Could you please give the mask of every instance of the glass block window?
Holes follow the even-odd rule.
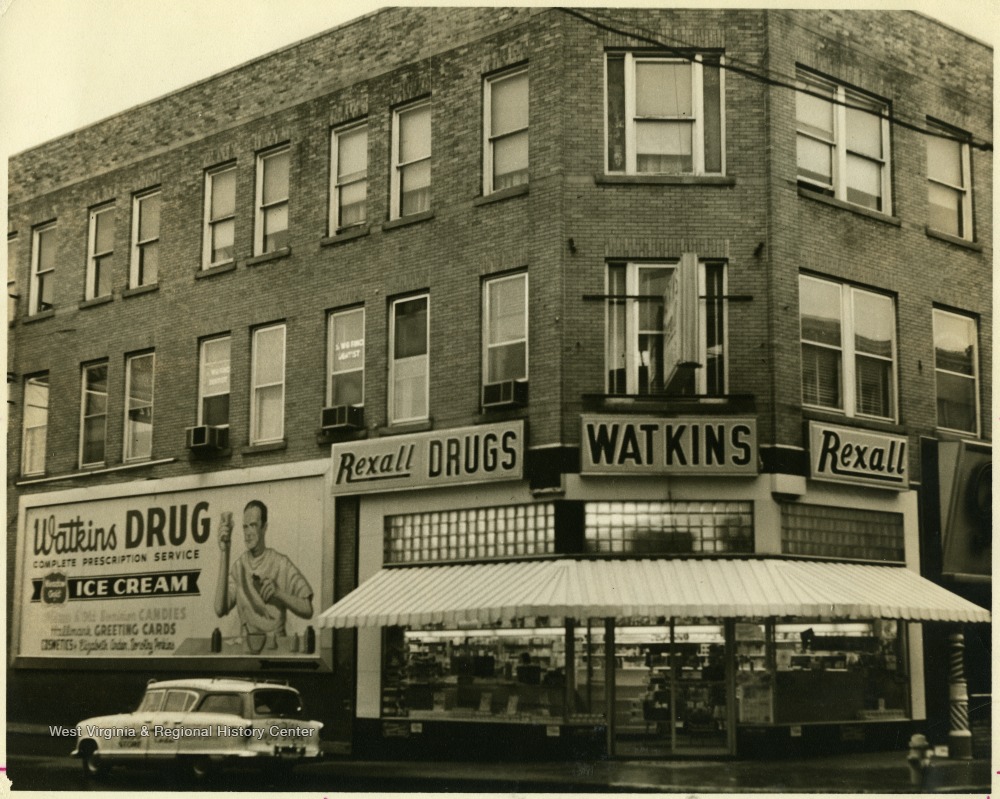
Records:
[[[655,554],[687,554],[753,552],[753,503],[748,501],[643,501],[639,502],[588,502],[585,506],[585,533],[586,551],[590,553]]]
[[[818,556],[898,562],[904,561],[903,519],[902,514],[858,509],[793,503],[782,506],[782,552],[786,554]]]
[[[418,513],[390,516],[385,518],[384,563],[410,563],[494,559],[555,554],[554,507],[553,503],[541,503]]]

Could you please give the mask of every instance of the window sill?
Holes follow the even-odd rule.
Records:
[[[249,267],[271,262],[291,256],[291,247],[285,247],[274,251],[254,256],[246,260],[245,265]]]
[[[862,216],[897,227],[901,227],[901,222],[899,218],[850,203],[812,191],[799,185],[798,190],[799,197],[803,197]]]
[[[370,226],[366,224],[356,226],[339,230],[334,235],[325,237],[320,240],[320,246],[324,247],[336,245],[370,235]]]
[[[377,432],[379,436],[389,436],[410,434],[429,431],[433,429],[433,419],[429,418],[426,420],[412,422],[393,424],[378,428]]]
[[[906,434],[906,427],[900,423],[855,416],[851,417],[841,413],[803,406],[802,412],[804,420],[841,425],[886,433],[901,434]]]
[[[925,232],[928,237],[946,242],[972,251],[982,253],[984,248],[980,243],[962,238],[936,230],[926,225]]]
[[[527,405],[520,406],[510,406],[480,409],[479,413],[474,420],[474,424],[489,424],[498,422],[513,421],[520,419],[527,419],[529,415]]]
[[[688,186],[736,186],[736,177],[724,175],[681,175],[595,174],[594,179],[596,185],[665,185]]]
[[[505,200],[513,197],[524,196],[529,193],[529,183],[525,183],[497,191],[490,194],[475,198],[472,203],[474,207],[486,205]]]
[[[23,318],[22,321],[24,324],[28,324],[50,318],[55,317],[55,309],[53,308],[30,315]]]
[[[249,455],[283,450],[287,448],[287,439],[265,443],[253,444],[244,447],[240,450],[242,455]]]
[[[626,395],[584,394],[582,397],[584,410],[601,412],[634,414],[664,413],[672,416],[685,415],[701,415],[752,414],[756,413],[755,395],[749,394],[721,395],[716,396],[702,395]]]
[[[122,290],[122,299],[158,291],[158,284],[150,284],[133,288],[127,288]]]
[[[936,427],[935,431],[938,439],[943,440],[956,441],[960,440],[971,441],[976,441],[980,440],[980,433],[971,431],[964,431],[940,427]]]
[[[112,294],[104,296],[81,301],[78,305],[78,309],[82,309],[94,307],[106,304],[113,300]]]
[[[399,218],[386,221],[381,226],[382,231],[386,231],[428,220],[434,219],[434,211],[426,211]]]
[[[196,272],[194,276],[196,280],[212,277],[217,275],[235,271],[236,267],[236,261],[234,260],[225,263],[204,268]]]
[[[92,467],[84,467],[77,471],[62,475],[32,479],[27,479],[17,482],[17,486],[73,480],[77,478],[116,472],[140,469],[174,462],[177,458],[165,458],[161,459],[130,463],[110,467],[106,467],[102,464],[96,464]]]

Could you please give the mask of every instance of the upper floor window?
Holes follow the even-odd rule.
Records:
[[[390,314],[389,403],[389,422],[394,423],[423,420],[428,418],[429,410],[429,296],[423,295],[393,301]]]
[[[896,418],[896,334],[894,301],[891,297],[836,282],[802,275],[800,279],[800,321],[801,327],[803,404],[842,412],[848,416],[861,416],[892,420]]]
[[[198,425],[223,426],[229,425],[230,389],[230,370],[231,336],[223,336],[202,341],[200,346],[199,367],[199,386]]]
[[[887,103],[799,69],[796,98],[798,181],[803,186],[843,201],[885,213],[891,210],[889,125]]]
[[[157,190],[134,197],[133,210],[133,241],[130,282],[132,288],[156,284],[158,277],[161,198],[161,192]]]
[[[236,168],[235,163],[206,172],[205,178],[205,217],[204,224],[203,269],[234,261],[236,186]]]
[[[337,230],[365,223],[367,216],[367,175],[368,153],[368,129],[367,122],[333,131],[331,143],[331,173],[333,180],[331,192],[329,231],[332,236]]]
[[[258,255],[273,252],[288,247],[290,149],[286,147],[258,155],[257,170],[255,243],[254,254]]]
[[[937,425],[941,428],[976,434],[979,430],[978,345],[978,333],[976,320],[971,317],[934,308],[933,315],[937,408]]]
[[[21,471],[23,475],[33,475],[45,473],[45,466],[48,416],[49,386],[49,375],[37,375],[26,379],[24,386],[23,434]]]
[[[429,101],[424,101],[396,110],[393,115],[392,142],[391,201],[391,215],[393,219],[428,211],[431,206],[431,106]]]
[[[331,313],[328,322],[328,356],[327,405],[331,407],[346,406],[364,406],[365,342],[365,313],[363,308],[355,308],[349,310]]]
[[[54,222],[35,229],[33,233],[32,267],[29,314],[34,314],[53,309],[54,305],[54,276],[56,257],[56,225]]]
[[[528,182],[528,75],[526,67],[488,78],[484,81],[484,157],[484,195]]]
[[[104,464],[105,458],[108,385],[108,364],[104,362],[85,366],[82,372],[81,425],[80,444],[80,467]]]
[[[488,280],[484,283],[483,364],[484,383],[488,384],[527,379],[528,371],[527,334],[528,330],[527,291],[527,274],[522,273]]]
[[[285,382],[285,324],[277,324],[255,330],[253,336],[252,370],[251,437],[250,443],[255,444],[280,441],[283,437],[284,394]]]
[[[7,280],[8,300],[7,304],[8,318],[8,325],[15,320],[17,312],[17,301],[18,297],[17,290],[18,255],[17,236],[8,236],[7,245]]]
[[[114,234],[115,210],[113,205],[106,205],[91,211],[89,222],[89,235],[88,260],[85,296],[87,300],[110,295],[114,257]]]
[[[126,397],[124,443],[124,461],[147,459],[152,455],[153,408],[154,360],[153,352],[129,357],[126,362]]]
[[[720,55],[700,54],[688,59],[629,53],[609,53],[606,60],[607,142],[607,172],[612,173],[682,175],[722,174],[725,170],[724,157],[723,110],[724,89]]]
[[[970,149],[966,135],[940,125],[929,123],[929,127],[942,135],[927,135],[928,215],[928,226],[934,230],[972,241],[972,198]]]
[[[726,319],[725,315],[726,267],[722,262],[699,262],[695,254],[685,254],[680,262],[671,264],[613,263],[608,266],[608,290],[606,320],[607,393],[615,395],[648,395],[652,394],[691,395],[696,394],[717,395],[726,393]]]

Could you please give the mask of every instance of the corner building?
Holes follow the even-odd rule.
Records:
[[[413,754],[489,746],[518,754],[727,755],[903,747],[913,731],[951,740],[950,672],[939,664],[956,632],[982,643],[966,650],[973,693],[988,694],[990,536],[971,536],[947,579],[928,565],[945,540],[922,526],[942,508],[924,503],[925,457],[934,459],[936,501],[969,477],[955,451],[991,462],[992,50],[917,13],[712,10],[404,9],[380,11],[13,157],[8,242],[11,306],[8,555],[10,721],[69,724],[138,696],[147,679],[175,674],[259,674],[291,680],[332,743]],[[247,513],[280,567],[242,529],[247,501],[266,504]],[[224,512],[236,519],[228,550],[219,543]],[[962,592],[963,573],[975,573],[980,589]]]

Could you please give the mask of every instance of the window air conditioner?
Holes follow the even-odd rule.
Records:
[[[187,448],[193,451],[206,452],[225,450],[229,445],[229,426],[220,426],[200,425],[186,428]]]
[[[483,409],[492,408],[521,407],[527,405],[528,399],[528,380],[509,380],[483,385]]]
[[[321,409],[321,427],[324,432],[332,432],[337,430],[354,429],[364,429],[364,406],[334,406]]]

